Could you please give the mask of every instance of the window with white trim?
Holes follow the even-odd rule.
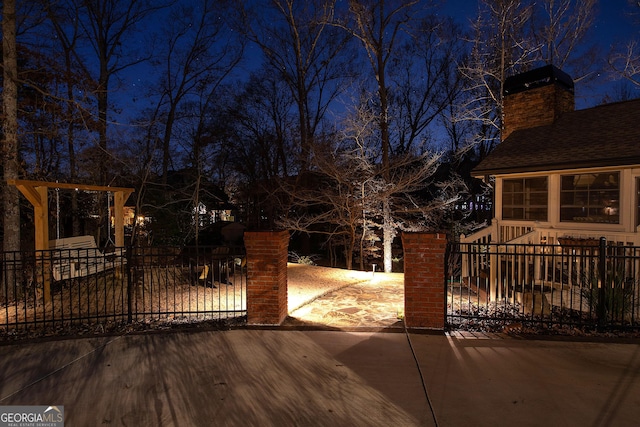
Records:
[[[620,176],[619,172],[607,172],[605,173],[565,175],[561,176],[560,215],[560,220],[567,222],[610,223],[619,224],[619,212],[620,190],[619,180]]]
[[[546,221],[548,210],[548,181],[547,177],[535,177],[533,178],[507,179],[503,180],[502,203],[502,219],[541,221]]]

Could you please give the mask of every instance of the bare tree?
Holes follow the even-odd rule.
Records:
[[[635,86],[640,86],[640,31],[628,41],[623,51],[614,51],[609,54],[608,62],[611,69],[612,69],[614,78],[623,78]],[[630,10],[629,14],[634,21],[635,26],[640,29],[640,4],[634,0],[628,0]]]
[[[370,0],[364,1],[352,0],[348,3],[352,19],[350,23],[344,23],[342,27],[359,40],[366,54],[376,81],[377,92],[376,101],[378,105],[378,127],[380,134],[381,157],[383,178],[389,182],[390,176],[390,156],[391,144],[389,111],[390,105],[387,78],[389,64],[401,41],[403,31],[408,31],[408,27],[417,12],[418,1],[398,1]],[[392,272],[392,243],[395,232],[392,222],[390,200],[384,200],[382,209],[383,215],[383,232],[384,272]]]
[[[228,87],[221,87],[215,84],[208,87],[207,91],[198,98],[186,103],[182,107],[181,115],[189,119],[182,122],[180,134],[175,142],[179,143],[179,151],[183,153],[183,162],[185,169],[189,174],[190,179],[183,188],[172,188],[171,192],[176,192],[184,195],[186,209],[196,214],[196,218],[191,225],[188,235],[193,232],[197,245],[199,238],[200,228],[209,224],[209,219],[200,219],[200,211],[202,207],[208,210],[219,210],[227,202],[227,197],[222,191],[225,179],[216,174],[217,168],[224,168],[225,157],[220,148],[227,142],[225,117],[222,106]]]
[[[472,23],[472,45],[470,57],[461,69],[462,73],[470,83],[469,87],[470,95],[467,103],[464,107],[466,118],[477,124],[476,138],[481,158],[488,154],[499,141],[502,124],[503,89],[506,78],[519,72],[527,70],[534,59],[535,46],[527,35],[534,7],[529,0],[480,0],[477,19]]]
[[[537,58],[547,64],[551,64],[562,69],[570,69],[575,82],[581,80],[592,72],[593,65],[597,63],[594,48],[587,49],[579,54],[578,49],[584,46],[586,38],[591,29],[595,16],[596,0],[547,0],[540,3],[536,10],[533,21],[533,36],[536,40],[537,50]]]
[[[91,103],[88,96],[77,97],[78,93],[89,94],[95,85],[93,80],[89,80],[80,63],[81,58],[77,51],[79,45],[82,41],[79,25],[80,20],[79,9],[63,1],[59,2],[43,2],[43,9],[50,27],[46,26],[45,31],[53,30],[56,36],[51,41],[47,47],[52,52],[60,52],[60,54],[50,55],[51,59],[60,61],[59,72],[60,78],[56,80],[57,87],[43,88],[43,91],[55,92],[60,100],[64,100],[63,123],[59,126],[52,127],[59,130],[59,137],[61,141],[66,140],[66,148],[67,172],[57,171],[55,178],[67,178],[71,182],[77,182],[79,165],[77,158],[77,152],[82,141],[82,137],[77,137],[84,130],[92,132],[97,130],[96,121],[93,117]],[[77,192],[71,192],[71,203],[72,233],[77,236],[80,232],[80,219]]]
[[[249,182],[254,184],[262,180],[269,180],[292,175],[293,164],[299,153],[299,147],[293,143],[296,118],[289,113],[294,108],[294,103],[287,93],[285,84],[266,69],[261,69],[252,74],[240,90],[236,93],[227,109],[228,119],[234,123],[231,145],[235,154],[237,171],[245,175]]]
[[[443,19],[435,15],[428,15],[415,24],[411,36],[400,45],[393,61],[393,66],[389,68],[390,121],[391,154],[401,154],[424,150],[426,145],[435,145],[432,129],[445,110],[459,101],[463,87],[463,81],[457,69],[458,65],[464,59],[465,43],[459,36],[462,32],[461,28],[450,19]]]
[[[398,215],[399,207],[403,205],[400,199],[426,185],[438,155],[435,151],[430,153],[426,148],[432,140],[429,129],[446,107],[453,92],[446,93],[443,89],[453,89],[453,86],[444,85],[442,79],[446,78],[445,72],[457,49],[454,35],[447,29],[447,23],[433,17],[423,1],[351,0],[349,4],[352,21],[337,23],[359,41],[369,62],[375,83],[371,101],[377,112],[376,136],[380,149],[380,177],[384,183],[378,194],[380,195],[384,269],[387,273],[392,270],[392,243],[399,229],[404,227]]]
[[[248,37],[259,46],[271,71],[285,82],[297,109],[297,124],[299,151],[300,158],[298,162],[299,170],[307,170],[314,139],[318,134],[327,110],[344,88],[347,77],[351,74],[349,65],[352,59],[344,54],[349,37],[330,24],[334,19],[336,0],[273,0],[262,6],[257,3],[254,7],[246,9],[245,22],[242,26]]]
[[[636,86],[640,86],[640,44],[635,40],[629,42],[626,47],[627,51],[620,53],[614,53],[609,56],[609,65],[613,70],[615,77],[620,76]]]
[[[343,247],[347,270],[352,268],[353,255],[358,234],[362,226],[363,205],[367,202],[361,196],[360,188],[361,182],[360,172],[349,155],[324,150],[313,155],[313,172],[306,172],[295,184],[284,181],[279,189],[286,192],[295,200],[294,204],[295,214],[281,218],[278,222],[279,226],[293,231],[322,234],[326,237],[325,245],[329,248],[329,252],[333,254],[332,248],[339,246]],[[332,262],[335,263],[335,259],[332,255]]]
[[[295,131],[297,120],[294,113],[295,103],[288,94],[287,85],[268,69],[260,69],[252,74],[240,90],[236,90],[228,105],[223,110],[230,126],[227,143],[229,158],[238,187],[236,193],[239,202],[248,216],[247,221],[254,227],[273,227],[278,212],[287,211],[280,205],[281,199],[273,195],[280,178],[286,180],[295,175],[294,171],[296,162],[299,158],[300,148],[295,142]]]
[[[132,46],[127,42],[132,37],[134,32],[149,15],[163,8],[163,4],[148,0],[106,0],[98,2],[90,0],[69,0],[69,7],[75,8],[81,11],[79,18],[80,27],[89,42],[97,70],[93,69],[89,60],[80,61],[84,68],[84,72],[95,80],[97,84],[95,91],[98,113],[98,145],[104,158],[108,152],[108,113],[110,109],[109,101],[110,85],[112,78],[124,70],[149,59],[149,52],[137,52],[133,49],[126,49],[125,46]],[[99,179],[103,185],[108,183],[107,171],[100,161]]]
[[[159,207],[163,203],[161,197],[155,197],[156,193],[161,191],[162,163],[162,142],[161,138],[163,126],[157,119],[158,115],[158,103],[150,105],[148,109],[141,111],[137,116],[132,118],[131,126],[122,128],[127,131],[121,133],[121,137],[116,140],[121,142],[114,148],[114,156],[121,167],[121,174],[125,179],[126,185],[135,188],[135,192],[133,193],[136,217],[149,217],[152,210]],[[151,243],[152,233],[145,234],[150,230],[140,230],[147,224],[136,221],[133,225],[130,244],[145,243]]]
[[[367,96],[362,96],[356,107],[349,110],[341,128],[341,135],[326,141],[324,145],[317,145],[312,157],[312,171],[306,172],[302,179],[296,182],[284,181],[279,190],[286,193],[294,202],[291,214],[280,218],[277,224],[287,229],[304,233],[323,235],[333,266],[337,261],[336,249],[342,249],[347,269],[351,269],[353,265],[354,255],[358,253],[360,269],[364,269],[366,253],[374,251],[376,239],[374,229],[378,227],[374,220],[380,210],[378,193],[384,186],[378,162],[380,149],[375,136],[378,117],[377,113],[367,102]]]
[[[111,184],[119,175],[109,168],[116,159],[109,150],[108,141],[109,116],[113,111],[110,95],[113,90],[112,83],[124,70],[147,60],[150,52],[142,52],[138,47],[143,43],[132,43],[137,31],[141,30],[146,18],[164,7],[164,2],[155,2],[148,0],[108,0],[97,2],[89,0],[63,0],[53,4],[44,2],[50,22],[58,38],[58,44],[66,56],[68,70],[72,68],[82,74],[84,82],[93,82],[93,87],[83,93],[90,93],[95,99],[94,104],[83,102],[85,106],[97,107],[97,111],[92,108],[92,119],[78,108],[80,103],[74,101],[77,85],[71,82],[67,83],[71,96],[67,95],[71,113],[80,112],[79,116],[84,118],[86,123],[94,122],[96,127],[86,126],[84,134],[97,133],[97,144],[88,146],[81,155],[87,161],[76,164],[94,164],[95,168],[83,170],[90,180],[103,184]],[[67,133],[70,161],[75,163],[79,158],[76,134],[71,127]],[[102,228],[98,228],[96,239],[101,242]],[[76,168],[70,165],[71,175],[75,177]],[[79,226],[74,224],[74,234],[78,231]],[[74,199],[72,209],[78,204]]]
[[[473,133],[473,126],[465,117],[464,105],[468,103],[470,92],[466,90],[468,82],[464,78],[461,70],[464,66],[467,60],[466,54],[461,54],[456,60],[452,60],[447,68],[443,71],[442,86],[447,96],[445,106],[439,117],[446,133],[450,152],[457,153],[461,151],[467,151],[474,146]]]
[[[163,32],[166,40],[166,53],[158,63],[162,71],[160,85],[160,110],[164,122],[163,139],[163,181],[166,185],[166,176],[170,166],[171,154],[170,148],[174,125],[177,119],[176,115],[182,101],[194,97],[200,97],[204,93],[212,93],[239,63],[242,57],[244,40],[236,35],[224,20],[218,18],[225,15],[229,7],[226,3],[215,0],[199,0],[191,3],[180,3],[177,8],[170,13],[169,21]]]
[[[358,253],[360,269],[364,269],[366,255],[375,255],[377,238],[376,231],[385,227],[383,222],[385,202],[391,207],[390,217],[392,229],[412,231],[437,230],[442,223],[440,216],[450,209],[458,198],[459,190],[458,183],[446,182],[437,190],[427,195],[426,188],[432,182],[440,160],[440,153],[425,151],[418,154],[410,152],[394,155],[389,168],[385,171],[380,163],[379,126],[379,111],[369,101],[372,95],[363,90],[354,107],[347,112],[337,139],[328,141],[314,153],[311,176],[305,186],[282,186],[294,198],[293,213],[279,221],[279,225],[301,232],[322,234],[326,235],[326,245],[331,247],[339,246],[343,248],[347,268],[352,268],[354,255]]]

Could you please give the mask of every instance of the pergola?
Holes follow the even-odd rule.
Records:
[[[114,194],[114,223],[115,243],[116,247],[124,247],[124,204],[134,189],[130,188],[64,183],[41,181],[17,180],[8,180],[7,183],[14,186],[27,198],[34,208],[35,242],[35,250],[37,251],[49,249],[48,202],[48,189],[50,188],[110,192]]]

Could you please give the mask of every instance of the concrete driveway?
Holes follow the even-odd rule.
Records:
[[[463,339],[440,335],[367,332],[271,330],[232,330],[160,333],[53,341],[0,346],[0,405],[64,405],[66,426],[114,425],[121,426],[434,426],[495,426],[499,425],[538,426],[616,426],[637,425],[640,419],[640,343],[610,343],[499,339]]]

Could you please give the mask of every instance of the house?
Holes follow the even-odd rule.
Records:
[[[575,110],[573,81],[569,76],[554,66],[546,66],[506,79],[504,87],[504,126],[501,143],[471,173],[492,184],[494,192],[494,215],[490,226],[462,239],[462,242],[523,243],[531,244],[556,244],[564,239],[580,240],[606,238],[621,245],[640,246],[640,99],[604,105],[582,110]]]
[[[635,280],[635,272],[640,271],[640,258],[634,248],[640,244],[640,99],[575,111],[573,80],[566,74],[552,65],[507,78],[504,87],[504,124],[501,144],[473,169],[472,174],[494,187],[494,208],[491,225],[468,236],[460,236],[462,278],[479,296],[479,301],[505,300],[522,304],[526,313],[549,314],[557,307],[593,313],[592,297],[594,276],[602,279],[599,260],[613,255],[619,261],[607,264],[625,268],[625,280]],[[611,249],[601,250],[603,236]]]

